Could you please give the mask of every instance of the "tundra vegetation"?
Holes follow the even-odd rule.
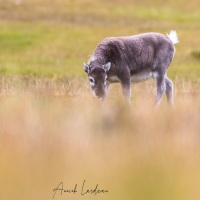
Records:
[[[61,181],[68,189],[77,184],[80,192],[81,183],[86,179],[87,187],[91,188],[98,184],[100,188],[106,189],[110,192],[105,194],[81,196],[77,194],[69,194],[57,195],[55,199],[104,199],[175,200],[179,199],[183,200],[200,199],[199,185],[200,179],[200,144],[199,140],[200,124],[200,24],[199,1],[195,0],[188,1],[134,0],[115,1],[79,0],[74,1],[60,0],[0,0],[0,172],[0,200],[36,200],[52,199],[53,190]],[[132,86],[132,107],[127,106],[121,94],[121,88],[119,84],[111,84],[109,97],[103,106],[92,96],[86,75],[82,69],[82,65],[103,38],[110,36],[132,35],[147,32],[169,33],[172,28],[178,32],[180,43],[176,45],[176,54],[168,71],[168,75],[174,84],[174,91],[175,103],[173,108],[168,106],[164,97],[159,109],[154,109],[152,105],[156,93],[154,81],[149,80]]]

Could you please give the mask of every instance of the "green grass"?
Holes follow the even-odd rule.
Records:
[[[29,25],[23,24],[18,27],[10,28],[6,27],[6,30],[2,31],[0,35],[2,42],[0,49],[0,71],[2,75],[27,75],[29,74],[39,76],[83,76],[82,63],[87,61],[89,57],[92,53],[95,47],[104,37],[112,35],[126,35],[135,34],[140,31],[130,28],[119,30],[113,26],[112,31],[106,27],[106,30],[98,28],[79,27],[75,26],[54,27],[50,27],[46,25],[33,28]],[[177,49],[173,63],[169,70],[170,76],[176,77],[175,75],[187,77],[194,74],[198,77],[200,74],[200,67],[199,69],[200,60],[194,58],[193,53],[198,47],[198,37],[199,31],[195,31],[193,38],[184,38],[185,32],[188,36],[188,30],[177,30],[181,41],[177,46]],[[167,31],[160,30],[165,34]],[[187,72],[191,70],[191,74]],[[3,27],[7,25],[0,25]]]
[[[50,3],[38,0],[34,2],[31,1],[23,2],[19,5],[15,5],[12,1],[1,1],[0,11],[3,13],[0,22],[0,75],[24,75],[47,76],[83,76],[82,63],[87,61],[98,43],[104,38],[110,36],[131,35],[143,32],[147,32],[151,31],[160,32],[164,34],[168,32],[172,29],[176,29],[180,38],[180,42],[177,46],[177,51],[169,73],[171,77],[182,76],[186,78],[194,77],[198,78],[200,74],[200,60],[194,58],[193,52],[199,50],[199,22],[200,16],[196,8],[197,2],[193,1],[188,8],[184,6],[184,2],[180,3],[176,3],[172,1],[164,4],[159,1],[155,2],[137,1],[133,4],[132,2],[127,0],[123,2],[89,1],[51,1]],[[191,73],[188,73],[189,69],[193,69]]]

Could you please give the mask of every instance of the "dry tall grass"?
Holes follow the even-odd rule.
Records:
[[[121,97],[120,87],[113,85],[108,101],[102,105],[91,95],[86,81],[75,79],[35,79],[1,78],[0,108],[0,178],[0,199],[4,200],[30,199],[38,200],[53,199],[53,190],[63,180],[65,189],[72,188],[77,183],[79,192],[84,179],[88,188],[93,188],[98,182],[99,188],[108,189],[110,193],[97,195],[63,194],[57,193],[54,199],[141,199],[184,200],[199,199],[200,195],[199,189],[200,171],[200,147],[199,143],[200,121],[200,103],[199,83],[176,80],[175,87],[176,105],[172,108],[168,107],[164,99],[159,109],[152,108],[155,91],[153,82],[148,82],[133,86],[132,107],[127,106]]]

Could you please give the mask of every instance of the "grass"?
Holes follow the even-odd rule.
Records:
[[[6,1],[1,0],[0,9],[1,13],[0,28],[1,26],[0,37],[1,42],[0,49],[0,73],[3,75],[16,75],[55,76],[83,76],[82,63],[86,61],[98,43],[104,38],[110,36],[131,35],[143,32],[149,32],[151,31],[160,32],[164,34],[168,32],[172,29],[176,29],[180,39],[180,44],[177,45],[177,52],[173,63],[169,73],[173,78],[178,75],[177,71],[183,71],[180,75],[185,77],[190,76],[187,69],[195,66],[195,78],[200,75],[199,65],[200,61],[193,58],[193,51],[198,51],[199,47],[199,24],[198,26],[199,16],[197,6],[197,1],[193,0],[187,8],[182,1],[182,3],[170,1],[163,5],[163,2],[159,1],[155,2],[137,1],[133,4],[131,1],[127,0],[122,3],[121,1],[114,2],[83,0],[85,1],[30,1],[23,1],[18,6],[12,0]]]
[[[164,100],[159,110],[153,109],[152,105],[155,91],[153,81],[133,86],[134,95],[132,100],[133,106],[128,108],[121,98],[117,85],[111,88],[111,95],[105,105],[100,105],[90,94],[87,82],[76,79],[44,79],[27,77],[23,79],[1,78],[0,118],[1,134],[1,150],[0,172],[1,176],[0,185],[3,189],[1,193],[1,199],[51,199],[53,194],[52,190],[62,181],[65,183],[66,187],[77,183],[80,191],[81,182],[86,179],[89,188],[97,183],[102,187],[109,189],[109,195],[89,196],[85,199],[123,199],[196,199],[200,195],[198,190],[199,176],[199,121],[200,96],[198,92],[199,84],[179,80],[175,82],[176,88],[175,92],[176,102],[174,109],[169,109]],[[68,194],[61,196],[57,195],[55,199],[81,199],[80,195],[73,195]]]
[[[49,27],[45,25],[44,26],[40,25],[32,30],[31,26],[25,24],[13,28],[9,28],[4,23],[2,26],[4,30],[0,35],[3,42],[0,48],[1,55],[0,56],[0,71],[2,75],[22,75],[51,76],[83,76],[82,63],[87,61],[89,56],[93,51],[95,47],[101,40],[103,38],[110,35],[126,35],[140,32],[130,28],[119,30],[113,26],[111,34],[110,29],[106,30],[98,28],[81,27],[81,33],[80,31],[80,27],[74,26],[54,27]],[[194,72],[195,76],[200,74],[200,70],[199,66],[200,62],[198,59],[194,59],[193,55],[193,51],[198,50],[198,40],[199,30],[192,31],[194,39],[184,37],[184,36],[192,33],[187,30],[180,30],[178,31],[181,43],[176,46],[177,50],[176,55],[169,72],[170,76],[174,77],[174,74],[179,76],[176,71],[184,71],[180,75],[184,75],[185,77],[190,76]],[[194,68],[192,72],[188,74],[188,71],[191,67]],[[76,38],[76,46],[75,48],[74,37]],[[169,30],[163,31],[164,33],[169,32]]]
[[[72,188],[77,183],[79,192],[84,179],[88,188],[94,188],[98,182],[100,188],[109,189],[109,194],[89,195],[85,196],[69,194],[57,195],[55,199],[111,199],[164,200],[188,200],[199,199],[200,161],[199,136],[200,84],[199,33],[199,4],[198,0],[186,1],[148,1],[134,0],[117,1],[78,0],[74,1],[60,0],[28,0],[19,2],[12,0],[0,0],[0,172],[0,199],[4,200],[43,199],[53,199],[53,189],[63,180],[65,189]],[[109,99],[102,105],[92,95],[84,72],[82,68],[82,63],[87,61],[97,44],[105,37],[112,36],[129,35],[152,31],[164,33],[168,33],[172,29],[177,30],[180,41],[176,46],[176,54],[168,73],[169,77],[173,80],[175,89],[175,104],[173,108],[168,107],[165,98],[158,109],[153,108],[155,93],[155,82],[149,81],[132,86],[132,106],[128,107],[124,101],[119,84],[111,85]]]

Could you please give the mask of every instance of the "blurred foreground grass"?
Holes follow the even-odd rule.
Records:
[[[76,78],[68,79],[31,78],[26,79],[10,78],[1,78],[0,111],[0,125],[1,129],[0,140],[0,177],[1,199],[52,199],[53,191],[62,180],[66,189],[72,188],[76,182],[80,191],[83,180],[87,180],[86,186],[93,189],[98,182],[99,188],[108,189],[110,193],[97,195],[63,194],[57,193],[55,199],[140,199],[185,200],[198,199],[200,195],[199,189],[200,171],[200,149],[199,139],[200,103],[199,83],[180,80],[175,81],[176,88],[175,92],[176,102],[174,108],[169,108],[164,98],[160,109],[152,108],[155,92],[154,83],[150,81],[134,86],[133,90],[132,107],[128,107],[122,99],[119,85],[111,86],[111,94],[106,103],[102,104],[94,99],[90,93],[87,82]]]

